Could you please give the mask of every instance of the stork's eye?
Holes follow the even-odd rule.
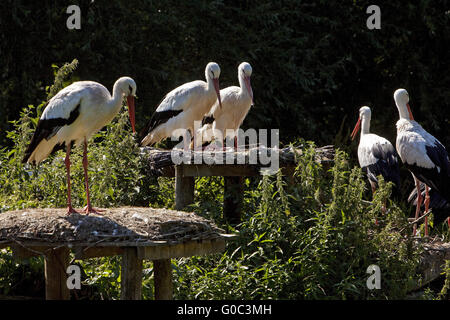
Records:
[[[214,78],[214,74],[212,70],[211,71],[211,76],[213,80]]]
[[[129,95],[132,95],[132,88],[130,84],[129,87]]]

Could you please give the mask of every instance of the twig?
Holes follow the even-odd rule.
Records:
[[[43,256],[45,258],[48,256],[44,253],[36,250],[34,250],[24,245],[19,241],[13,238],[11,240],[19,245],[25,249],[30,251],[36,254]]]
[[[432,213],[432,212],[431,208],[430,210],[427,210],[429,211],[417,219],[411,222],[408,222],[409,225],[411,225],[415,224],[426,217],[431,213]]]
[[[399,233],[403,232],[406,228],[407,227],[408,227],[415,224],[426,217],[433,212],[432,211],[431,209],[429,210],[427,210],[429,211],[417,219],[413,221],[409,222],[408,221],[408,225],[399,230]]]

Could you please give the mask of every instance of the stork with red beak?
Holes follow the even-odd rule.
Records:
[[[448,154],[445,148],[440,141],[423,129],[421,125],[414,120],[409,103],[409,97],[408,92],[404,89],[397,89],[394,94],[394,99],[399,112],[400,118],[396,124],[397,132],[396,149],[402,161],[412,174],[417,188],[417,202],[415,219],[418,219],[423,198],[420,186],[421,182],[425,183],[425,199],[424,201],[425,213],[429,211],[430,200],[429,187],[440,194],[447,202],[450,201],[450,163]],[[425,235],[428,236],[428,224],[427,217],[425,217]],[[414,226],[413,235],[416,235],[416,223]],[[450,219],[447,218],[448,224],[450,228]]]
[[[219,65],[214,62],[209,62],[205,69],[205,74],[206,82],[199,80],[186,83],[170,91],[163,99],[152,116],[148,124],[141,134],[146,136],[141,141],[142,146],[152,145],[166,138],[173,136],[177,129],[189,130],[192,136],[194,132],[194,121],[201,122],[202,118],[206,114],[217,99],[221,108],[221,101],[219,85],[219,78],[221,71]],[[184,139],[189,139],[185,136]]]
[[[61,90],[49,100],[41,116],[31,141],[25,153],[23,162],[38,164],[51,154],[66,147],[65,163],[67,171],[67,196],[68,214],[77,212],[72,206],[71,195],[70,170],[70,152],[73,144],[84,146],[83,159],[87,205],[84,210],[86,214],[98,212],[92,206],[90,201],[87,171],[88,162],[87,157],[87,140],[94,134],[111,121],[121,108],[125,96],[127,101],[130,120],[133,132],[135,132],[135,112],[134,99],[136,92],[136,82],[129,77],[121,77],[114,83],[112,96],[104,86],[96,82],[90,81],[81,81],[75,82]]]
[[[221,90],[220,94],[222,98],[222,107],[219,106],[219,101],[216,101],[207,115],[202,119],[202,127],[197,131],[196,148],[201,145],[200,141],[204,143],[211,141],[214,137],[215,130],[220,130],[222,140],[228,136],[234,139],[235,148],[237,148],[237,136],[238,130],[245,118],[254,102],[253,97],[253,93],[250,81],[252,73],[252,68],[249,63],[243,62],[238,67],[238,78],[240,86],[231,86]]]
[[[378,181],[377,177],[380,175],[383,176],[384,180],[392,182],[394,185],[393,193],[397,195],[400,185],[400,175],[397,154],[392,144],[386,139],[370,132],[371,110],[368,106],[364,106],[359,109],[359,118],[351,136],[353,141],[361,127],[360,142],[358,148],[358,157],[359,163],[362,169],[367,175],[370,184],[372,189],[373,194],[378,186]]]

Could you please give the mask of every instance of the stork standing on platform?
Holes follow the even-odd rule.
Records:
[[[144,146],[151,145],[172,136],[177,129],[182,129],[189,130],[193,136],[194,130],[194,121],[202,121],[203,117],[210,109],[216,99],[221,107],[221,101],[219,85],[219,78],[221,71],[217,63],[211,62],[207,64],[205,71],[206,82],[199,80],[186,83],[178,87],[171,91],[165,96],[152,116],[142,135],[145,135],[140,144]],[[190,141],[185,137],[185,141]]]
[[[450,201],[450,163],[448,154],[444,146],[434,137],[422,128],[414,119],[409,104],[409,97],[408,92],[404,89],[397,89],[394,94],[394,99],[399,112],[400,118],[397,123],[397,136],[396,145],[397,151],[402,161],[412,174],[417,188],[417,201],[415,219],[418,219],[423,198],[420,188],[421,182],[425,183],[425,199],[424,201],[425,213],[428,213],[430,201],[429,188],[433,189],[441,195],[446,201]],[[425,235],[428,236],[428,224],[427,217],[425,217]],[[416,235],[416,223],[412,234]],[[447,220],[449,226],[450,228],[450,220]]]
[[[229,133],[234,140],[235,148],[237,148],[237,131],[241,125],[247,114],[253,104],[253,93],[250,81],[252,73],[252,68],[249,63],[243,62],[238,67],[238,78],[240,86],[231,86],[221,90],[220,94],[222,98],[222,109],[217,100],[210,111],[202,120],[202,128],[197,131],[196,147],[200,146],[200,140],[204,143],[213,140],[215,130],[221,131],[221,138],[226,138],[227,128]]]
[[[87,140],[100,129],[111,121],[121,108],[125,95],[127,100],[129,115],[133,131],[135,133],[135,112],[134,99],[136,92],[136,84],[134,80],[128,77],[121,77],[114,84],[112,96],[104,86],[96,82],[90,81],[83,81],[75,82],[58,92],[47,104],[41,116],[31,141],[25,153],[23,162],[38,164],[51,154],[66,147],[65,163],[67,171],[67,182],[68,186],[67,193],[68,214],[77,212],[72,206],[71,197],[70,168],[70,153],[73,143],[79,145],[84,144],[83,160],[87,205],[84,210],[87,214],[97,212],[92,206],[90,201],[87,171],[88,162],[87,157]]]
[[[394,185],[393,194],[398,194],[400,183],[400,175],[397,155],[395,149],[391,143],[386,139],[370,132],[371,108],[364,106],[359,109],[359,118],[351,135],[353,141],[361,127],[361,131],[360,142],[358,148],[358,157],[359,163],[362,169],[367,175],[373,194],[378,186],[378,176],[382,175],[385,181],[391,181]]]

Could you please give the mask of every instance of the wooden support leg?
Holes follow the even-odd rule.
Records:
[[[175,209],[180,210],[184,209],[188,205],[194,203],[194,188],[195,184],[194,177],[183,177],[183,166],[175,166]]]
[[[171,259],[164,259],[160,260],[153,260],[154,278],[155,296],[155,300],[172,300],[173,296],[173,285],[172,276]]]
[[[224,206],[223,211],[225,219],[232,225],[238,225],[241,221],[241,215],[243,195],[243,177],[224,177]]]
[[[69,263],[69,248],[64,247],[52,250],[46,255],[44,264],[45,272],[46,294],[46,300],[70,300],[70,293],[66,283],[67,279],[67,275],[66,271]]]
[[[121,283],[121,300],[140,300],[142,291],[142,259],[138,258],[137,249],[138,248],[132,247],[128,248],[125,248],[122,258]]]

